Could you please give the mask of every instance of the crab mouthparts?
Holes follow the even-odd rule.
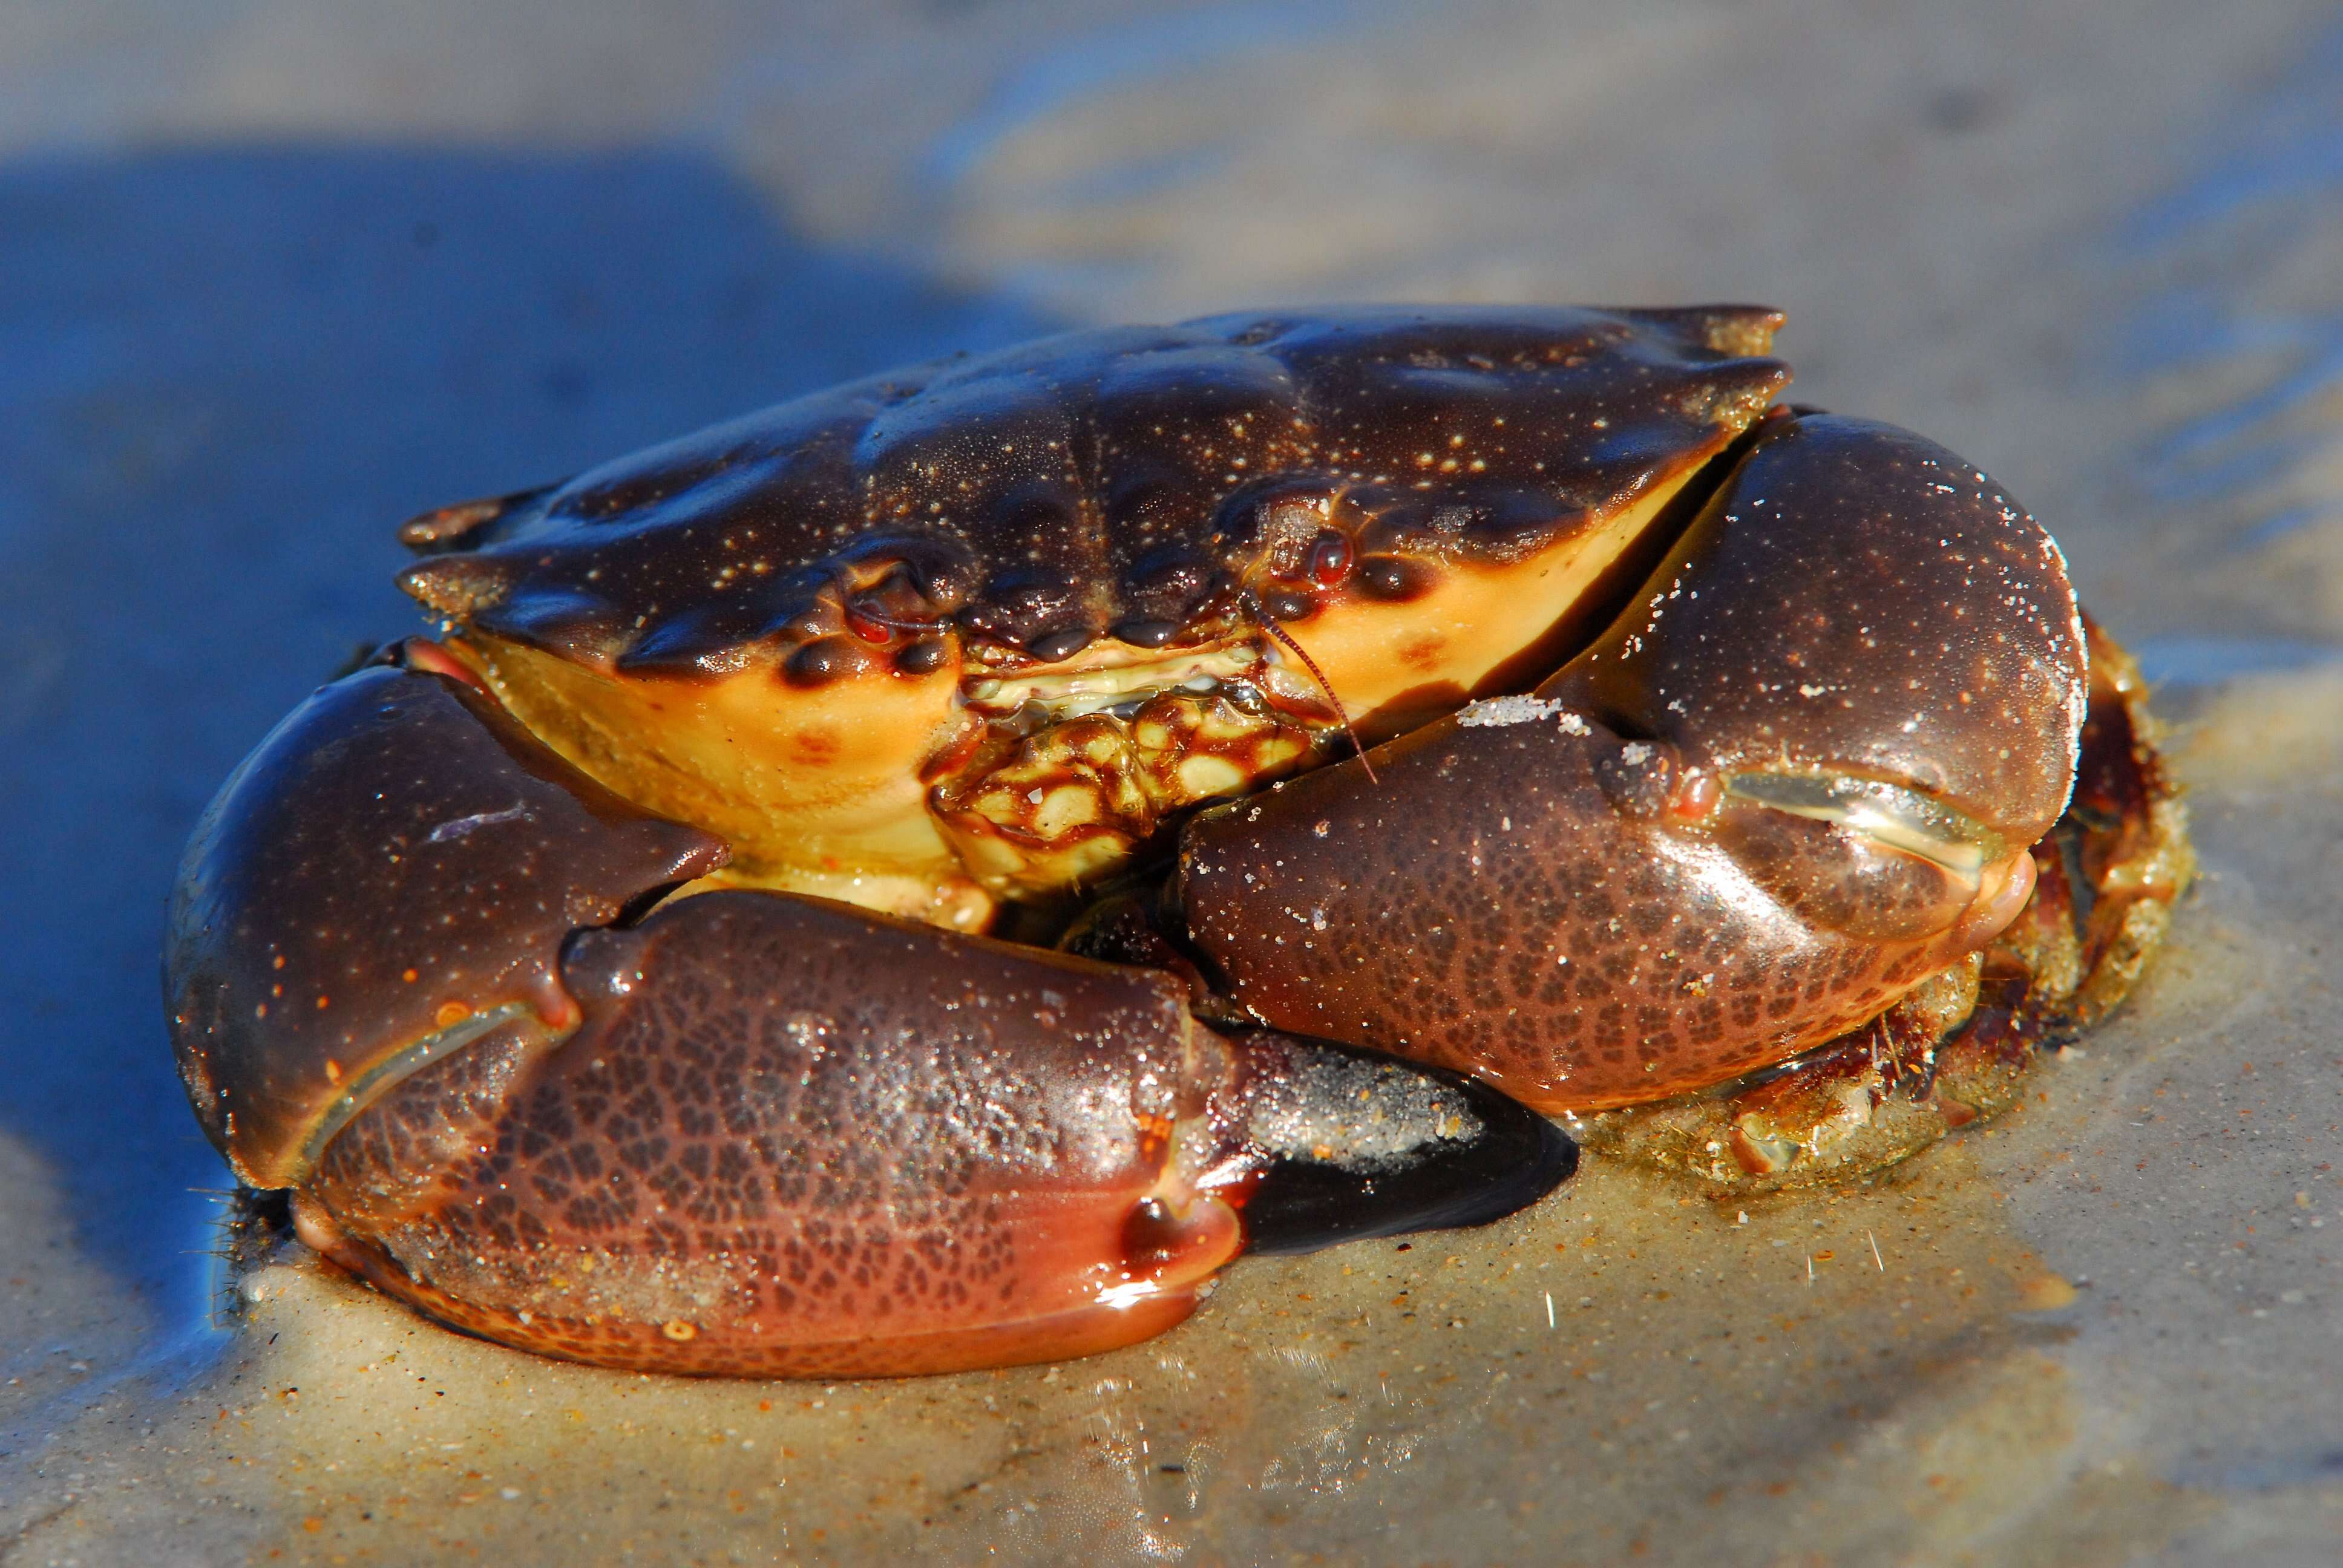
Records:
[[[1000,676],[974,676],[961,682],[961,700],[969,709],[996,721],[1023,714],[1050,722],[1061,722],[1102,710],[1127,719],[1148,698],[1179,689],[1202,692],[1253,678],[1263,664],[1261,648],[1248,641],[1235,641],[1144,658],[1091,662],[1088,667]]]
[[[965,756],[941,774],[929,799],[940,829],[971,875],[1011,898],[1046,896],[1111,871],[1186,807],[1242,790],[1316,760],[1341,731],[1340,710],[1282,650],[1263,638],[1232,640],[1169,656],[963,682],[961,705],[983,724]]]

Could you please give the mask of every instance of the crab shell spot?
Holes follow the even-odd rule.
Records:
[[[1430,568],[1405,558],[1383,555],[1363,558],[1358,567],[1357,580],[1361,591],[1373,598],[1403,602],[1417,597],[1430,588],[1434,578]]]
[[[830,730],[809,727],[790,736],[786,742],[789,761],[815,769],[834,765],[840,757],[844,745],[838,735]]]
[[[1168,646],[1178,634],[1180,628],[1177,622],[1164,619],[1133,619],[1119,623],[1111,631],[1116,639],[1134,648],[1155,649]]]
[[[943,668],[951,660],[950,645],[942,638],[922,638],[911,641],[896,655],[896,669],[907,675],[927,675]]]
[[[1028,651],[1032,658],[1046,662],[1053,662],[1072,658],[1090,646],[1097,635],[1088,628],[1070,628],[1037,636],[1029,645]]]
[[[872,662],[867,651],[851,636],[837,635],[820,638],[803,644],[790,655],[784,665],[790,685],[801,688],[820,687],[860,675],[871,668]]]
[[[960,668],[956,656],[922,673],[877,668],[818,686],[799,686],[765,664],[721,677],[625,674],[498,638],[478,636],[451,645],[478,668],[498,696],[528,729],[584,771],[649,811],[702,827],[732,845],[734,858],[721,879],[736,885],[787,888],[965,928],[989,914],[990,900],[969,881],[925,809],[921,766],[973,724],[956,703]]]

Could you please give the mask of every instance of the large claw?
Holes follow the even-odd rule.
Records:
[[[167,911],[164,984],[181,1072],[204,1129],[246,1181],[262,1189],[287,1186],[305,1176],[337,1128],[387,1084],[507,1022],[528,1016],[555,1030],[576,1023],[576,1008],[555,978],[559,947],[575,928],[610,922],[633,900],[710,870],[726,858],[723,844],[699,830],[648,816],[579,775],[454,675],[379,664],[321,689],[285,719],[225,783],[192,836]],[[421,644],[417,657],[441,671],[457,668]]]
[[[1720,1081],[1833,1038],[1992,939],[2025,905],[2036,870],[2028,849],[2059,816],[2070,789],[2088,688],[2083,630],[2056,546],[1977,469],[1909,433],[1849,418],[1776,416],[1666,561],[1604,637],[1530,696],[1491,699],[1373,751],[1374,783],[1356,760],[1194,819],[1182,838],[1175,896],[1190,939],[1255,1018],[1468,1070],[1542,1108],[1581,1110],[1638,1102]]]
[[[940,1371],[1087,1354],[1156,1333],[1189,1313],[1200,1285],[1252,1240],[1322,1243],[1352,1231],[1486,1220],[1539,1196],[1569,1170],[1569,1149],[1545,1124],[1483,1088],[1278,1035],[1224,1038],[1193,1021],[1168,976],[1041,954],[792,895],[718,892],[684,900],[630,930],[581,932],[562,966],[587,1014],[583,1028],[558,1047],[520,1028],[406,1083],[347,1128],[296,1206],[307,1238],[441,1319],[548,1354],[667,1371],[854,1375]],[[1317,1220],[1328,1182],[1374,1197],[1379,1181],[1392,1191]]]
[[[1571,1171],[1574,1149],[1536,1115],[1456,1076],[1264,1030],[1222,1034],[1192,1017],[1177,979],[950,933],[798,895],[714,890],[635,912],[723,859],[716,839],[628,809],[533,741],[419,644],[406,668],[372,668],[323,690],[288,719],[222,791],[192,845],[172,914],[166,977],[183,1072],[207,1130],[251,1183],[294,1187],[297,1224],[318,1249],[446,1321],[542,1352],[668,1372],[850,1374],[917,1372],[1083,1354],[1156,1333],[1191,1311],[1202,1283],[1244,1245],[1288,1251],[1364,1233],[1486,1221],[1535,1199]]]

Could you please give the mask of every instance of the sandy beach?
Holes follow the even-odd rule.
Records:
[[[2343,1525],[2343,20],[2315,0],[1939,7],[1833,2],[1155,5],[937,0],[876,5],[512,4],[0,0],[0,783],[8,809],[0,950],[0,1564],[950,1562],[1220,1563],[2332,1563]],[[289,1248],[232,1271],[218,1255],[228,1173],[198,1132],[171,1067],[156,979],[163,895],[196,814],[270,723],[358,648],[415,628],[392,527],[427,506],[517,487],[837,379],[1066,327],[1282,303],[1376,299],[1775,303],[1800,400],[1909,424],[1984,464],[2059,536],[2087,602],[2156,679],[2205,865],[2161,962],[2124,1014],[2042,1071],[2034,1102],[1868,1186],[1724,1208],[1598,1159],[1552,1201],[1487,1230],[1240,1263],[1191,1322],[1147,1345],[1068,1364],[898,1382],[731,1383],[642,1378],[539,1361],[437,1330]]]

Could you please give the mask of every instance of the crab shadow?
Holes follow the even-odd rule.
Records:
[[[0,883],[11,891],[0,916],[0,1129],[29,1144],[71,1193],[83,1248],[130,1289],[175,1306],[189,1301],[224,1166],[199,1135],[171,1068],[156,980],[163,899],[189,828],[229,769],[285,710],[366,645],[417,628],[413,608],[393,590],[393,523],[432,504],[541,481],[717,418],[904,360],[1010,342],[1050,325],[1025,309],[798,237],[762,195],[707,157],[672,148],[570,153],[272,144],[111,156],[49,155],[0,166]]]

